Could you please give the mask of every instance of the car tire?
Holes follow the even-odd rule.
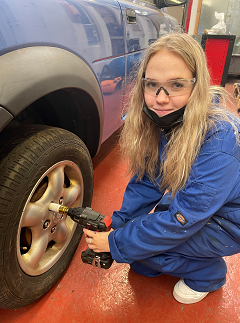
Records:
[[[49,202],[54,202],[69,206],[91,206],[93,183],[93,173],[91,157],[85,145],[77,136],[63,129],[35,125],[22,128],[17,133],[15,129],[13,134],[8,136],[1,148],[0,155],[0,251],[0,308],[21,308],[35,301],[45,294],[59,279],[68,266],[75,252],[83,233],[82,228],[66,216],[48,211]]]

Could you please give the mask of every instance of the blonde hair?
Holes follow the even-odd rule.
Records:
[[[232,120],[231,115],[227,110],[223,109],[226,105],[226,92],[223,88],[216,86],[210,86],[210,78],[204,53],[201,46],[190,36],[186,34],[175,33],[160,38],[148,48],[147,52],[140,66],[135,85],[131,92],[131,98],[125,123],[120,138],[120,142],[123,153],[128,162],[128,172],[133,175],[137,173],[138,179],[141,180],[146,172],[153,183],[161,175],[160,189],[171,191],[173,197],[178,190],[182,189],[185,185],[190,173],[192,165],[198,154],[202,143],[206,134],[214,125],[221,120],[225,120],[231,123],[236,132],[237,129]],[[146,68],[149,61],[155,54],[162,50],[166,50],[174,53],[183,59],[189,69],[197,80],[187,103],[182,124],[173,128],[163,156],[164,162],[159,160],[159,149],[161,134],[162,130],[154,124],[150,120],[142,111],[144,104],[144,95],[141,80],[145,73]],[[213,102],[216,95],[221,95],[221,107]]]

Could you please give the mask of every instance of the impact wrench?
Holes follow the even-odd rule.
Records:
[[[69,208],[60,204],[50,203],[49,208],[50,211],[70,216],[71,219],[82,227],[94,231],[109,231],[112,226],[112,220],[99,213],[94,211],[90,207],[83,208],[85,207],[79,207]],[[110,252],[103,252],[97,253],[92,250],[86,246],[82,253],[81,258],[84,263],[90,264],[96,267],[100,268],[109,269],[113,261]]]

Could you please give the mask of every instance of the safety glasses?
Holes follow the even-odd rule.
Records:
[[[171,97],[176,96],[180,96],[185,94],[191,91],[196,81],[196,78],[182,79],[175,79],[164,82],[161,83],[150,79],[144,78],[142,78],[142,85],[145,93],[149,95],[157,97],[160,92],[162,88],[166,94],[167,95]]]

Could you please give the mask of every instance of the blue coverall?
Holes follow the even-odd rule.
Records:
[[[109,242],[111,254],[115,261],[121,263],[129,263],[136,273],[151,277],[160,275],[164,273],[179,277],[183,277],[186,284],[191,288],[200,292],[209,292],[219,288],[225,284],[227,269],[223,256],[229,256],[240,252],[240,147],[236,142],[234,131],[230,123],[222,122],[207,133],[198,155],[192,167],[190,175],[185,187],[178,192],[172,201],[170,193],[160,192],[158,185],[152,183],[146,174],[141,182],[133,176],[127,186],[120,211],[115,211],[112,217],[114,230],[109,235]],[[163,132],[160,148],[160,159],[167,141]],[[148,213],[156,206],[154,213]]]

